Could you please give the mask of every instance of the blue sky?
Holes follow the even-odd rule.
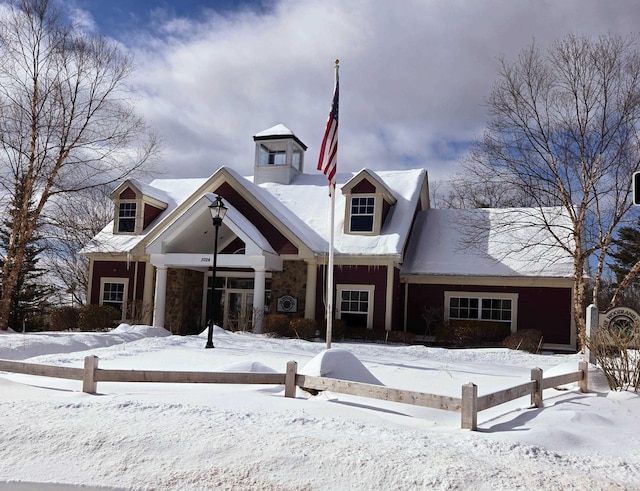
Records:
[[[496,77],[498,56],[514,59],[534,38],[542,47],[570,33],[596,35],[610,33],[626,36],[639,31],[640,15],[637,0],[479,0],[269,0],[257,1],[209,0],[64,0],[84,27],[117,40],[132,54],[138,69],[133,80],[139,113],[164,138],[165,150],[160,170],[165,177],[201,177],[210,175],[221,165],[229,165],[245,175],[252,174],[254,151],[253,135],[278,123],[289,127],[308,147],[305,159],[305,172],[314,172],[333,91],[334,59],[340,59],[341,102],[338,171],[356,171],[362,169],[427,168],[433,181],[449,178],[472,140],[483,132],[487,118],[484,102]]]
[[[183,18],[191,20],[196,20],[203,15],[204,10],[212,10],[224,14],[248,8],[261,9],[261,2],[253,0],[116,0],[77,0],[77,6],[89,12],[98,26],[102,34],[108,35],[122,40],[132,31],[151,29],[160,21],[175,18]]]

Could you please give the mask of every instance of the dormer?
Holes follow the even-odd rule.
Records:
[[[113,233],[121,235],[137,235],[142,233],[151,222],[166,209],[168,205],[161,191],[132,179],[122,182],[111,194],[110,197],[114,203],[114,224]]]
[[[397,200],[384,183],[374,172],[363,169],[347,182],[341,189],[342,193],[345,197],[344,233],[354,235],[379,235],[385,220],[392,206],[396,204]]]
[[[302,173],[304,156],[307,146],[300,140],[285,125],[280,124],[256,134],[253,138],[255,143],[254,183],[259,184],[270,182],[282,184],[289,184],[293,177]]]

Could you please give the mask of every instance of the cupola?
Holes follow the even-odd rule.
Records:
[[[292,131],[281,123],[257,134],[253,137],[255,144],[254,181],[257,184],[272,182],[282,184],[289,184],[294,176],[303,173],[304,153],[308,147],[301,140],[296,137]]]

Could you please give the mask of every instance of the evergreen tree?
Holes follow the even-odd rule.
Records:
[[[43,249],[40,245],[41,237],[36,233],[31,236],[25,249],[24,263],[17,276],[17,280],[14,286],[9,317],[9,326],[16,331],[42,329],[45,324],[44,320],[49,308],[49,299],[53,291],[53,287],[43,282],[43,276],[48,272],[38,266],[38,258]],[[15,198],[12,202],[7,214],[9,218],[3,222],[0,228],[0,243],[3,250],[7,249],[11,236],[10,231],[12,227],[12,218],[16,215],[17,203],[21,203],[22,195],[19,189]],[[0,257],[0,268],[5,266],[5,259]]]
[[[617,283],[622,281],[634,265],[640,261],[640,218],[635,226],[629,226],[621,228],[616,239],[612,241],[616,249],[610,255],[615,261],[608,265],[615,274]]]

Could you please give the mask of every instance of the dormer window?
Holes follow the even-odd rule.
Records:
[[[344,233],[356,235],[377,235],[381,234],[386,217],[397,201],[382,180],[373,172],[363,169],[345,184],[341,189],[346,201],[344,223]]]
[[[365,197],[359,196],[351,198],[350,228],[350,232],[365,232],[370,233],[374,231],[375,205],[375,197]]]
[[[117,231],[123,233],[134,233],[136,229],[136,211],[137,207],[135,202],[121,202],[119,205],[118,220]]]
[[[148,185],[140,183],[132,178],[120,184],[110,195],[114,203],[113,234],[141,234],[167,207],[167,201],[163,192]]]

